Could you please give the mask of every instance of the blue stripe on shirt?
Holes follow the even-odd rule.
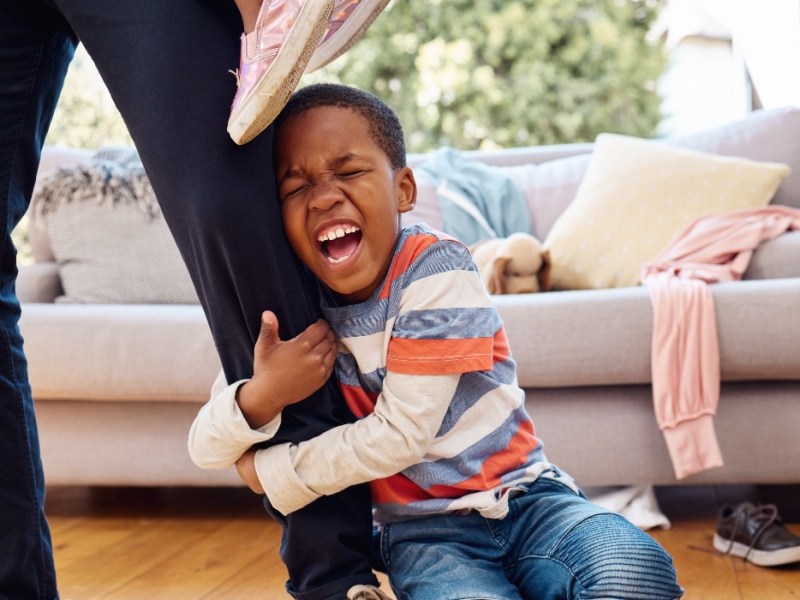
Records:
[[[392,336],[409,339],[461,339],[493,337],[494,333],[494,309],[490,307],[482,308],[453,308],[418,310],[411,311],[399,316],[395,322]]]

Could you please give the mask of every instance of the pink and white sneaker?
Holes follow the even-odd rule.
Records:
[[[314,52],[326,31],[335,4],[334,0],[263,0],[254,31],[246,35],[242,35],[240,65],[236,72],[238,88],[233,101],[227,130],[234,143],[243,144],[251,140],[260,133],[272,122],[288,101]]]
[[[392,599],[379,588],[371,585],[357,585],[350,588],[347,593],[346,600],[390,600]]]
[[[344,53],[357,42],[390,0],[336,0],[334,8],[325,35],[308,64],[306,71],[311,72],[324,66]]]

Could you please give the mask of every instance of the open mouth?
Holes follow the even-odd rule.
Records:
[[[317,240],[319,244],[320,251],[329,263],[334,264],[338,264],[345,261],[353,255],[359,246],[362,238],[362,232],[357,226],[351,225],[337,225],[325,229],[319,234]]]

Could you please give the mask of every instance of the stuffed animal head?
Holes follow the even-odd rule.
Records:
[[[470,248],[484,284],[489,294],[505,294],[532,293],[547,289],[550,266],[549,254],[543,250],[541,242],[532,235],[525,233],[515,233],[507,237],[480,241]]]

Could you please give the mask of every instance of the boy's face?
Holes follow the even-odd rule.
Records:
[[[368,121],[354,110],[340,107],[318,107],[290,118],[278,129],[276,141],[276,172],[284,226],[293,250],[322,282],[349,303],[365,301],[382,281],[387,272],[399,231],[398,214],[413,209],[416,196],[416,184],[410,167],[394,170],[387,156],[370,135]]]

